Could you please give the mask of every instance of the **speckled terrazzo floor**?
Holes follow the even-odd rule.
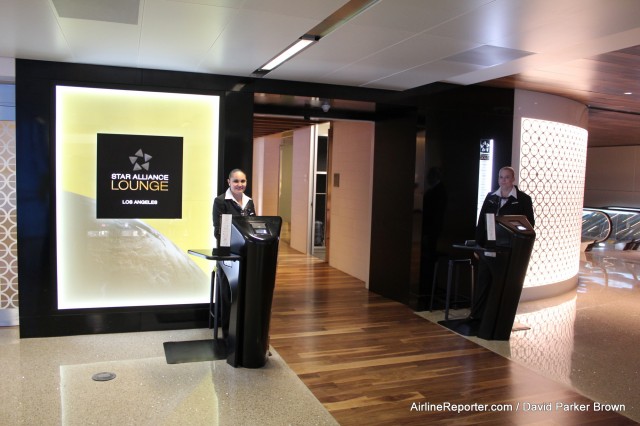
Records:
[[[209,339],[212,331],[206,329],[28,339],[20,339],[17,327],[0,328],[0,425],[259,425],[282,425],[293,424],[336,425],[335,420],[289,368],[274,350],[266,366],[259,369],[233,368],[224,361],[167,364],[162,342]],[[116,373],[116,378],[109,381],[94,381],[91,376],[103,372]]]
[[[640,251],[596,251],[581,254],[578,289],[558,297],[535,301],[520,303],[515,323],[527,329],[512,332],[509,342],[487,341],[473,336],[469,339],[495,352],[553,379],[569,385],[580,393],[596,401],[608,404],[625,405],[620,413],[640,423],[640,351],[637,344],[640,339]],[[444,315],[442,311],[417,313],[433,322],[441,321]],[[464,317],[469,311],[452,311],[451,318]]]

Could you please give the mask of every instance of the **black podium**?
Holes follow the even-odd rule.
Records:
[[[227,362],[234,367],[258,368],[264,366],[268,358],[269,330],[276,271],[279,240],[282,218],[273,216],[233,216],[232,221],[230,252],[241,257],[239,262],[217,262],[221,273],[225,274],[231,289],[231,303],[229,329],[227,340]]]
[[[234,216],[232,219],[230,247],[222,247],[215,249],[188,249],[189,254],[217,262],[216,272],[212,273],[210,302],[209,306],[210,324],[213,318],[213,340],[207,340],[164,343],[166,360],[169,364],[227,359],[227,363],[235,367],[258,368],[264,366],[268,359],[269,331],[277,262],[279,239],[282,221],[280,217],[266,216],[254,216],[250,217]],[[223,302],[219,286],[228,284],[230,289],[231,301],[228,336],[224,339],[218,339],[218,329],[222,313],[221,306]]]
[[[515,215],[495,216],[495,240],[490,240],[485,247],[460,245],[455,246],[455,248],[475,251],[490,270],[492,278],[487,297],[485,308],[481,318],[444,321],[438,322],[442,325],[464,335],[475,336],[488,340],[509,340],[535,239],[535,232],[525,216]]]

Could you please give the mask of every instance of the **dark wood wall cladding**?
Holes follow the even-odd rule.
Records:
[[[625,146],[631,146],[640,145],[640,114],[624,113],[593,108],[589,108],[589,117],[588,132],[589,130],[588,143],[588,147]]]

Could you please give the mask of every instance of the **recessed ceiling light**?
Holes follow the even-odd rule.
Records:
[[[314,37],[308,37],[305,35],[298,40],[259,69],[263,71],[270,71],[289,59],[310,45],[318,40]]]
[[[624,92],[625,95],[631,95],[634,93],[630,92]]]
[[[252,73],[252,77],[262,77],[285,62],[342,25],[359,15],[379,2],[381,0],[348,0],[345,4],[310,30],[288,47],[262,66]]]

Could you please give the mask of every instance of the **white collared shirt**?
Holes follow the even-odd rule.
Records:
[[[247,203],[252,199],[243,193],[242,196],[242,203],[240,206],[243,210],[245,209],[247,204]],[[233,195],[230,188],[228,188],[225,194],[225,199],[229,199],[234,201],[237,204],[239,204],[233,196]]]
[[[506,203],[507,199],[502,197],[500,188],[499,188],[491,195],[495,195],[501,198],[501,202],[500,207],[501,207]],[[515,186],[513,186],[507,198],[512,197],[517,200],[517,192]]]

